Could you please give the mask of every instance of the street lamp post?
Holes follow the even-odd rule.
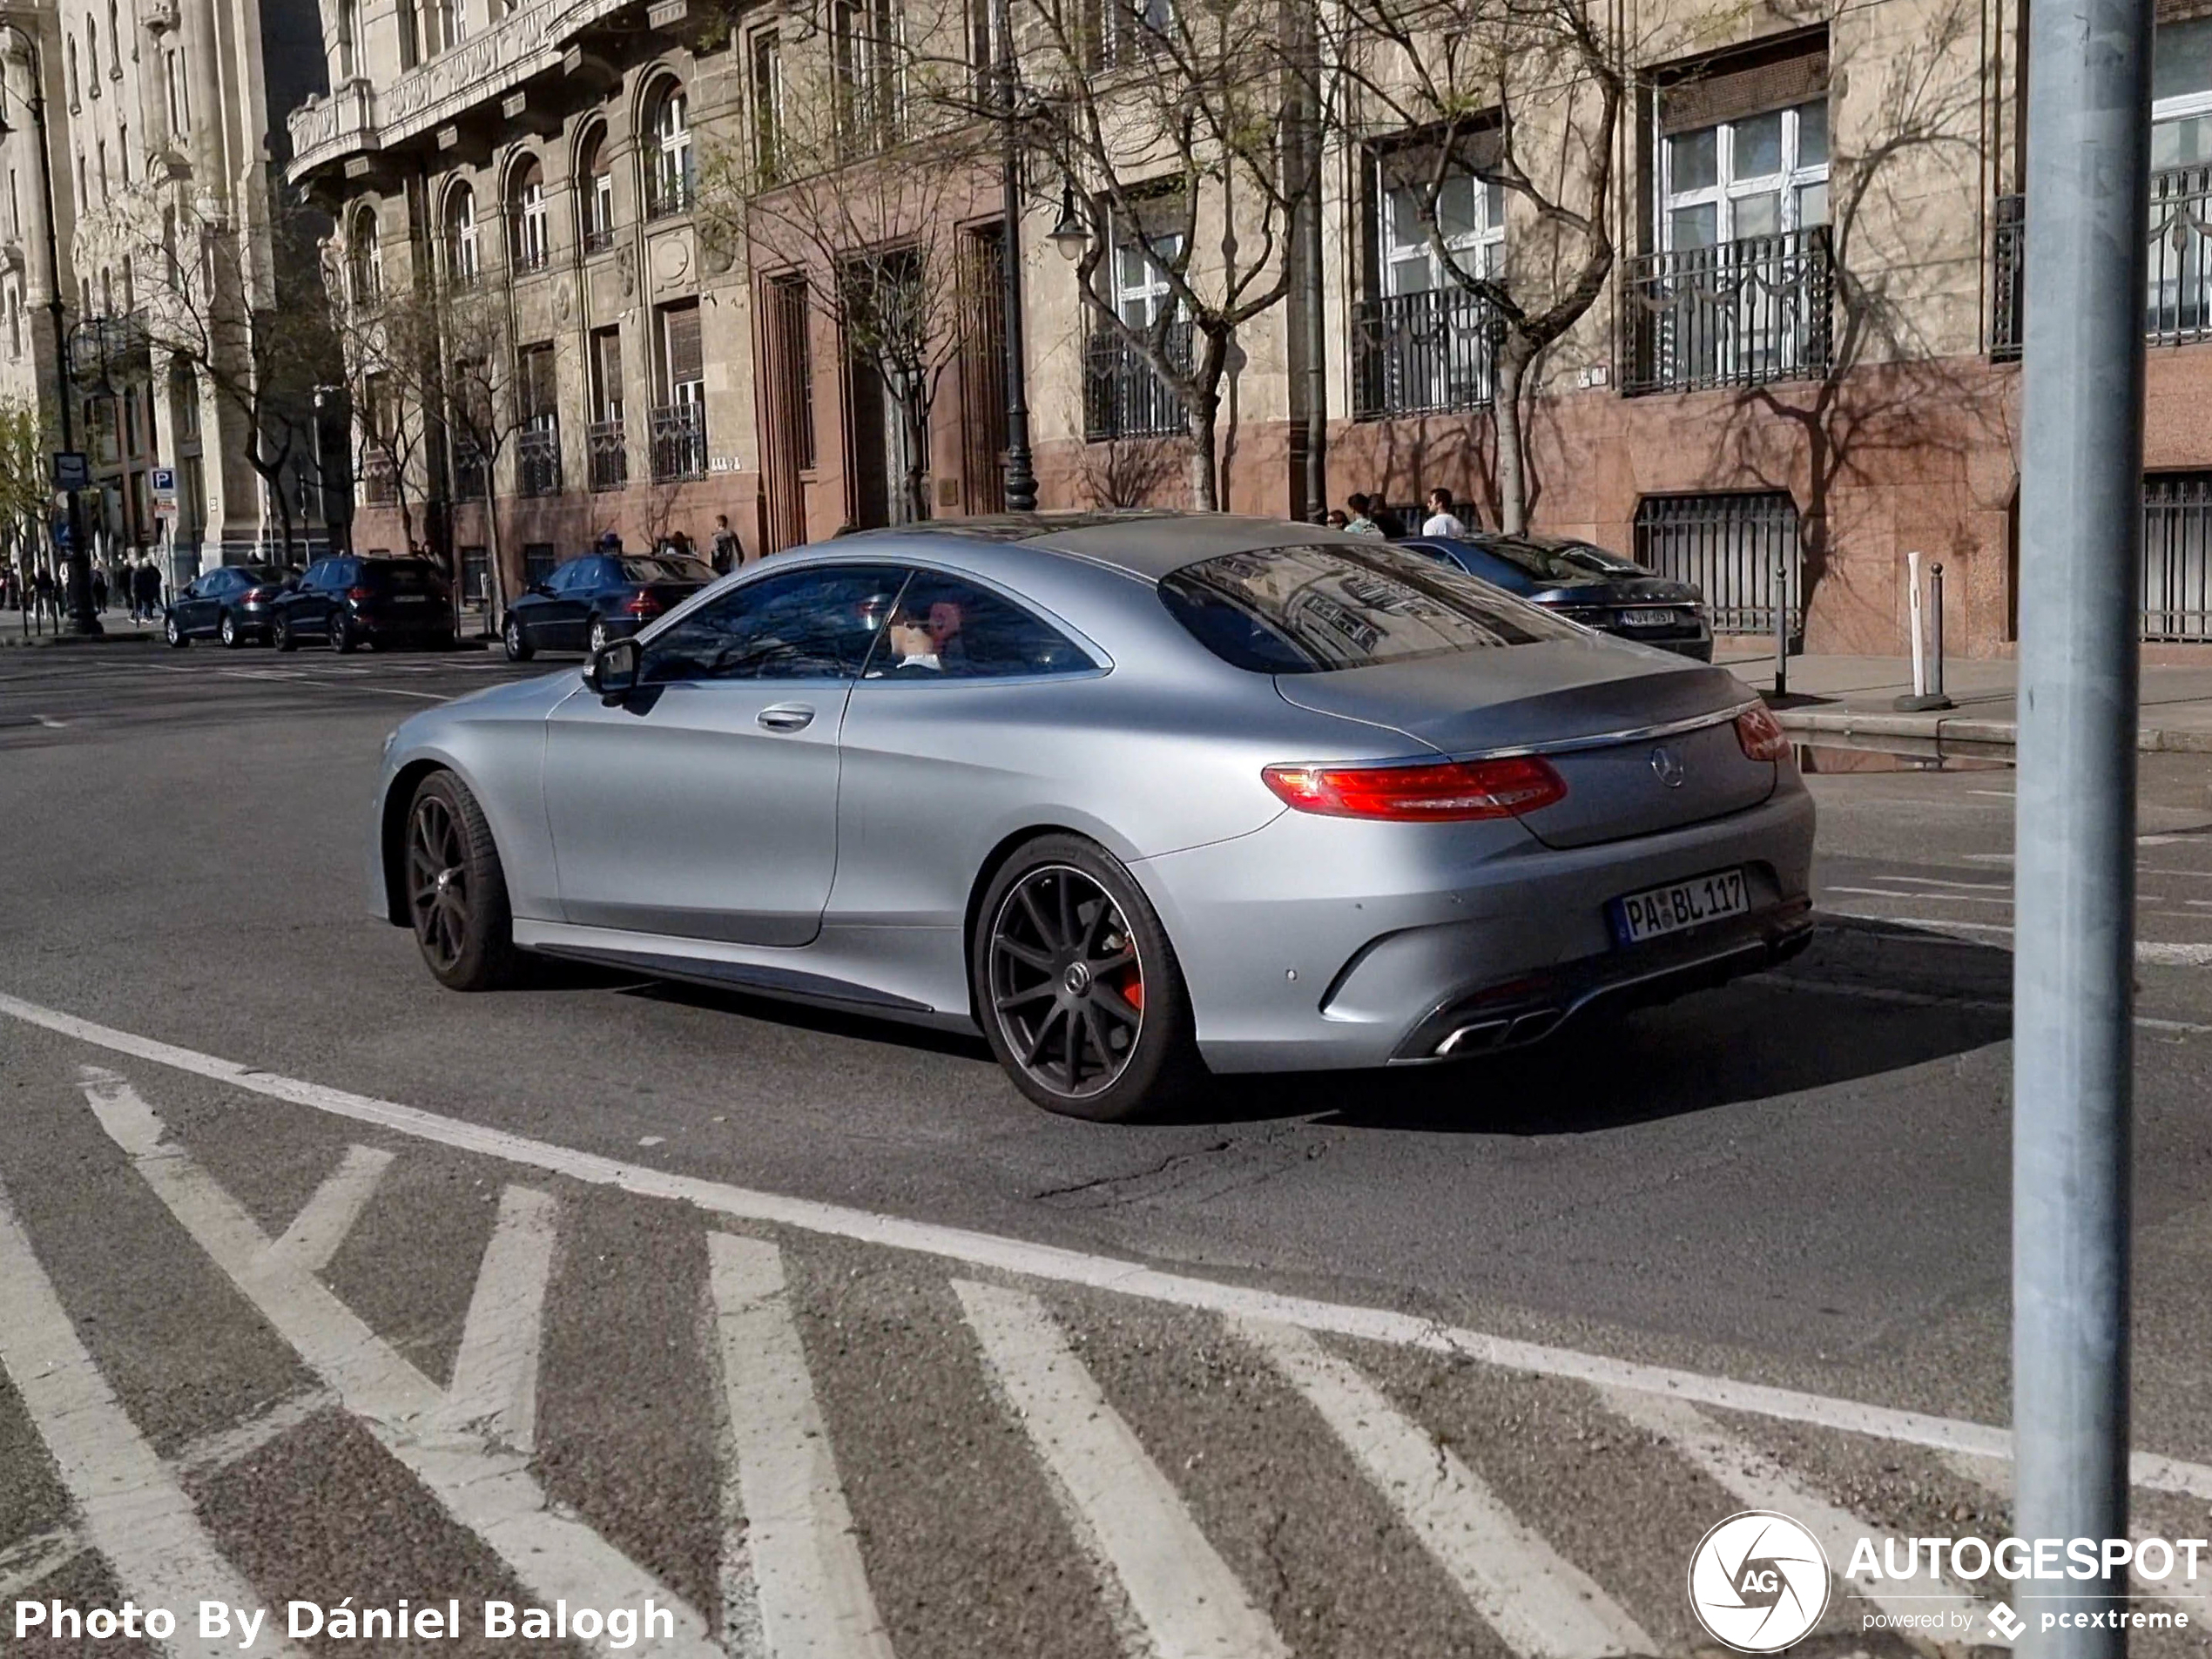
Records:
[[[75,450],[74,392],[71,378],[69,341],[57,230],[57,212],[43,91],[43,64],[34,35],[10,12],[0,12],[0,23],[16,29],[26,44],[31,88],[26,102],[36,137],[45,207],[45,242],[50,280],[49,309],[53,331],[61,451]],[[105,631],[92,604],[91,558],[77,489],[64,489],[69,535],[68,588],[71,631],[82,636],[99,636]],[[3,111],[0,111],[0,138],[9,134]]]
[[[992,17],[998,33],[997,76],[1002,119],[1001,278],[1003,342],[1005,356],[1007,442],[1003,503],[1008,511],[1028,512],[1036,509],[1038,496],[1033,469],[1026,389],[1019,226],[1021,213],[1021,162],[1018,118],[1017,69],[1012,38],[1010,0],[992,0]]]

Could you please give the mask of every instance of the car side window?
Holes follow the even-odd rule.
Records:
[[[318,590],[327,586],[331,561],[325,560],[316,562],[308,568],[302,579],[301,585],[305,589]]]
[[[840,564],[785,571],[744,583],[716,597],[652,638],[644,648],[639,680],[647,685],[683,681],[850,678],[858,675],[908,575],[900,567]]]
[[[900,598],[898,608],[864,671],[868,680],[923,681],[1026,677],[1090,671],[1098,665],[1067,636],[1022,605],[972,582],[927,570],[917,570]]]
[[[584,568],[591,562],[588,559],[576,559],[557,567],[548,578],[547,587],[555,596],[563,596],[581,589]]]

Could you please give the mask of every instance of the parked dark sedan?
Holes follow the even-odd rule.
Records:
[[[1478,534],[1464,538],[1412,537],[1400,543],[1459,568],[1546,609],[1602,631],[1710,663],[1714,649],[1710,618],[1702,592],[1695,585],[1660,577],[1629,559],[1587,542],[1533,535]]]
[[[264,564],[216,567],[195,578],[166,606],[164,633],[171,647],[185,647],[193,638],[213,637],[233,649],[269,637],[273,606],[287,577],[282,570]]]
[[[288,651],[305,643],[320,643],[344,653],[364,643],[378,649],[405,644],[440,647],[451,645],[455,631],[449,585],[439,567],[425,558],[346,556],[319,559],[276,602],[271,625],[273,643],[280,651]]]
[[[701,561],[676,556],[594,553],[565,562],[552,570],[543,583],[533,584],[509,607],[502,634],[506,656],[512,661],[527,661],[539,650],[597,651],[610,639],[629,636],[716,579],[711,568]]]

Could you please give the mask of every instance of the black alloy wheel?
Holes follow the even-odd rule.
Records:
[[[506,620],[502,634],[502,643],[505,658],[511,662],[528,662],[534,655],[534,650],[526,640],[520,619],[510,613]]]
[[[232,612],[226,610],[221,614],[218,631],[219,643],[227,649],[239,649],[245,643],[242,634]]]
[[[999,873],[981,908],[976,956],[976,998],[991,1048],[1025,1095],[1052,1111],[1103,1121],[1123,1120],[1168,1103],[1201,1076],[1180,969],[1150,905],[1126,871],[1103,850],[1073,837],[1053,835],[1030,844]]]
[[[451,772],[434,772],[420,785],[409,810],[404,847],[404,872],[408,917],[428,968],[441,983],[458,990],[492,989],[512,981],[516,961],[510,912],[502,868],[488,824],[471,792]]]
[[[331,650],[341,654],[350,653],[355,649],[356,640],[347,612],[341,608],[332,612],[329,617],[327,642]]]
[[[271,626],[272,645],[279,653],[290,652],[296,649],[297,642],[292,633],[287,617],[280,612],[273,620]]]
[[[185,648],[190,643],[177,617],[172,612],[165,618],[164,637],[166,643],[172,649]]]

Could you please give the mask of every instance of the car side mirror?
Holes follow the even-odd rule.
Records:
[[[584,684],[608,703],[619,702],[635,691],[638,684],[641,656],[638,642],[631,637],[610,642],[591,657],[583,672]]]
[[[533,583],[527,587],[526,591],[529,595],[537,597],[551,597],[551,590],[547,584],[541,583]]]

